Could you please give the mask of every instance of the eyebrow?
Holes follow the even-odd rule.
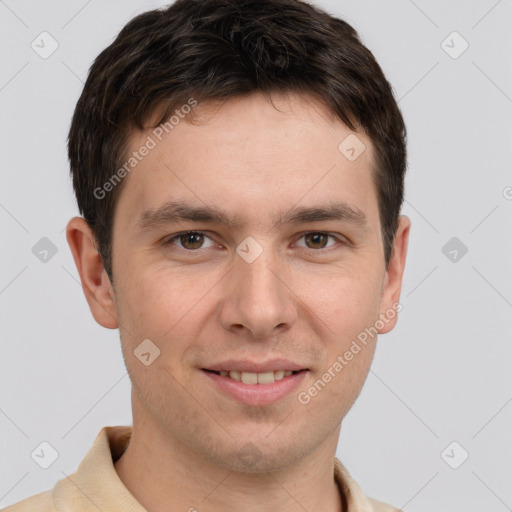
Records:
[[[169,201],[157,209],[153,210],[145,210],[141,215],[137,224],[140,231],[147,231],[161,227],[165,225],[181,221],[198,222],[213,224],[222,224],[232,229],[239,228],[243,223],[239,217],[230,215],[217,208],[210,206],[197,206],[179,201]],[[336,202],[324,206],[304,207],[295,207],[288,211],[273,218],[273,228],[277,225],[308,223],[323,221],[342,221],[364,229],[368,223],[363,211],[345,202]]]

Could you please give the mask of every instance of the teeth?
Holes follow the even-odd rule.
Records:
[[[227,372],[230,378],[235,379],[233,380],[241,381],[241,373],[237,371],[230,371],[232,372]]]
[[[271,372],[253,373],[254,372],[224,371],[220,371],[219,374],[224,377],[229,377],[234,380],[242,382],[246,384],[269,384],[282,379],[293,374],[293,371],[289,370],[279,370]]]
[[[246,384],[257,384],[258,380],[258,373],[241,372],[241,381]]]
[[[266,372],[264,373],[254,374],[257,375],[257,382],[260,384],[266,384],[275,382],[274,372]]]

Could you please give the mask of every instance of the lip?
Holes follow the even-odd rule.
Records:
[[[273,383],[265,384],[246,384],[242,382],[207,371],[203,369],[201,373],[211,380],[216,388],[225,394],[244,404],[254,406],[264,406],[275,402],[293,392],[299,385],[309,371],[305,369],[293,370],[298,372]],[[239,371],[248,371],[246,370],[236,370]]]
[[[219,372],[222,371],[233,371],[257,373],[262,373],[281,370],[285,371],[287,370],[296,371],[307,370],[306,365],[301,365],[286,359],[280,358],[262,362],[247,360],[236,360],[232,359],[202,368]]]

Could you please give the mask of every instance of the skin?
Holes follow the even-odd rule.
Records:
[[[273,104],[259,94],[241,99],[232,99],[213,109],[210,104],[197,105],[192,116],[180,122],[127,176],[115,211],[113,245],[113,286],[106,274],[90,229],[82,218],[73,218],[67,226],[67,236],[92,314],[101,326],[120,330],[124,358],[132,383],[133,434],[128,449],[114,466],[122,482],[147,510],[269,511],[342,510],[340,495],[333,479],[334,459],[342,421],[360,392],[369,371],[376,345],[376,336],[307,404],[301,404],[296,395],[312,386],[362,332],[399,302],[410,227],[410,219],[401,215],[389,266],[385,265],[376,191],[372,179],[372,146],[364,133],[356,134],[367,148],[353,163],[337,147],[352,132],[311,97],[272,95]],[[244,405],[219,391],[200,369],[229,358],[263,361],[281,356],[309,368],[298,390],[265,407]],[[144,232],[137,225],[143,211],[156,209],[171,200],[182,200],[197,206],[216,206],[241,221],[236,227],[200,222],[161,223]],[[365,213],[365,226],[341,219],[295,224],[276,224],[275,220],[292,208],[319,206],[342,201]],[[151,339],[162,353],[151,365],[145,366],[132,353],[143,339]],[[235,252],[238,245],[250,235],[263,247],[263,253],[249,264]],[[179,237],[166,245],[162,242],[188,229],[207,235],[195,244]],[[130,148],[136,151],[146,139],[152,131],[131,133]],[[244,462],[239,452],[247,445],[257,452],[250,465]],[[395,327],[396,315],[378,331],[381,335]],[[333,237],[310,238],[307,233],[324,233]]]

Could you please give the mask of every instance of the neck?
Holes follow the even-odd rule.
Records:
[[[282,470],[269,473],[254,473],[236,472],[207,460],[179,442],[157,423],[137,414],[135,408],[132,435],[127,450],[115,463],[115,469],[123,484],[148,512],[161,512],[172,510],[199,512],[206,509],[212,512],[232,512],[242,510],[246,512],[273,512],[277,510],[288,512],[302,512],[306,510],[322,510],[328,512],[343,512],[340,492],[334,478],[334,460],[339,428],[335,430],[327,441],[315,451]]]

